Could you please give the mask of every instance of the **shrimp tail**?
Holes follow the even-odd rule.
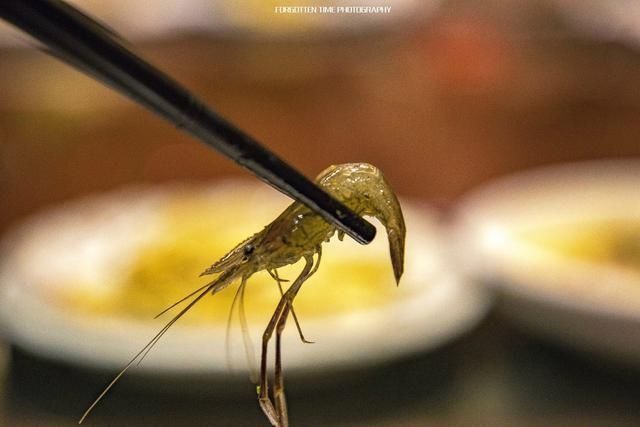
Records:
[[[385,228],[388,238],[391,261],[395,279],[398,285],[403,272],[406,228],[402,211],[398,200],[385,177],[379,169],[367,163],[348,163],[329,167],[318,176],[317,180],[318,184],[344,203],[357,214],[372,216],[379,220]]]
[[[404,227],[401,232],[399,228],[394,228],[388,227],[387,231],[391,261],[395,279],[397,286],[404,271],[404,248],[405,242]]]

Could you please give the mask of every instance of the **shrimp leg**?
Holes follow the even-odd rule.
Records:
[[[308,277],[314,263],[312,256],[305,256],[305,264],[301,273],[281,299],[267,327],[263,333],[260,376],[259,395],[259,403],[263,411],[273,426],[282,427],[280,416],[268,395],[268,379],[267,366],[268,344],[284,312],[288,312],[288,308],[301,286]],[[279,407],[281,407],[284,400],[284,396],[282,390],[282,382],[280,379],[274,388],[274,393],[281,395]],[[280,378],[281,376],[281,365],[279,362],[279,345],[276,351],[276,371],[280,370]],[[276,343],[279,344],[279,337]]]
[[[315,342],[306,339],[303,333],[297,316],[292,306],[291,312],[295,322],[298,333],[302,342],[311,344]],[[286,280],[280,278],[276,269],[272,271],[269,271],[269,273],[272,277],[277,282],[281,297],[285,296],[281,283]]]
[[[292,303],[290,306],[292,315],[294,319],[300,338],[303,343],[312,344],[316,342],[307,340],[304,335],[301,328],[298,318],[294,309]],[[322,256],[322,247],[318,246],[316,249],[316,253],[318,254],[318,258],[312,270],[310,271],[305,280],[306,280],[316,273],[319,267]],[[272,270],[274,271],[269,270],[268,272],[274,280],[276,280],[282,298],[284,296],[284,292],[282,288],[281,282],[288,281],[280,278],[278,274],[277,269]]]
[[[276,332],[275,370],[274,375],[274,395],[275,407],[278,418],[280,421],[279,427],[288,427],[289,423],[288,420],[288,413],[285,394],[284,393],[284,388],[281,355],[281,332],[280,328],[284,329],[284,319],[286,322],[286,316],[280,318]]]
[[[293,313],[293,301],[297,294],[303,282],[305,282],[317,271],[321,256],[320,248],[318,248],[318,258],[312,270],[299,282],[298,286],[287,291],[286,299],[287,303],[282,309],[276,328],[276,346],[274,382],[274,397],[276,409],[279,418],[281,422],[281,427],[288,427],[288,414],[285,394],[284,389],[283,375],[281,353],[281,337],[284,330],[289,313]],[[313,263],[313,257],[304,257],[308,262]]]
[[[282,307],[280,316],[276,326],[276,347],[274,381],[274,397],[276,409],[278,416],[281,421],[281,427],[288,427],[288,414],[286,401],[286,397],[284,391],[284,381],[282,368],[281,351],[281,337],[285,327],[287,318],[290,312],[294,315],[293,306],[293,301],[303,283],[311,277],[318,269],[321,258],[321,248],[317,247],[318,258],[312,270],[297,284],[292,285],[283,298],[287,303]],[[308,264],[313,264],[313,257],[304,257]]]

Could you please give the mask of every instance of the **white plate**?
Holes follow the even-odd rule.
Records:
[[[162,326],[167,320],[137,321],[114,317],[87,316],[52,303],[46,296],[53,290],[84,275],[108,287],[127,267],[127,262],[141,245],[158,237],[158,214],[173,196],[196,191],[203,198],[215,198],[230,192],[243,199],[250,217],[273,218],[290,202],[267,187],[228,181],[193,190],[179,186],[131,189],[76,201],[34,217],[5,239],[0,274],[0,320],[9,339],[19,345],[44,356],[83,365],[112,369],[122,367]],[[283,343],[287,373],[315,373],[374,364],[408,354],[425,351],[441,345],[474,326],[487,311],[489,301],[485,292],[460,281],[442,262],[442,241],[432,213],[423,206],[403,203],[408,230],[405,272],[395,298],[386,305],[327,317],[300,319],[306,334],[315,344],[301,344],[291,321],[287,326]],[[196,326],[177,322],[140,366],[141,372],[178,374],[191,373],[227,374],[224,325]],[[370,246],[361,246],[347,238],[341,243],[335,239],[324,247],[322,269],[327,267],[333,257],[365,257],[383,253],[391,271],[385,232],[380,230],[379,237]],[[232,354],[238,357],[237,370],[244,372],[242,340],[238,331],[232,343]],[[260,334],[266,323],[250,324],[255,348],[259,350]],[[323,286],[309,281],[301,291],[299,298],[309,286]],[[249,235],[244,231],[236,237],[238,242]]]
[[[124,2],[120,0],[71,0],[70,3],[128,39],[143,39],[156,38],[178,33],[201,33],[241,39],[268,40],[272,38],[296,39],[320,36],[361,34],[396,28],[405,28],[419,19],[431,16],[439,9],[442,0],[386,0],[378,4],[367,1],[338,0],[319,2],[306,0],[290,3],[276,1],[250,0],[240,3],[234,1],[188,0],[139,0],[135,2]],[[11,26],[0,21],[0,45],[29,45],[28,38]],[[377,7],[373,10],[356,10],[354,6]],[[291,7],[277,13],[275,7]],[[295,11],[292,7],[308,7],[303,11]],[[388,7],[387,11],[380,11],[379,7]],[[327,11],[326,7],[334,8]]]
[[[640,363],[640,274],[611,265],[573,258],[524,240],[516,235],[571,224],[575,225],[614,220],[640,221],[640,160],[608,160],[577,163],[543,168],[511,176],[490,184],[466,197],[459,206],[457,226],[455,230],[456,252],[461,265],[467,274],[496,288],[504,296],[506,313],[514,320],[529,330],[570,345],[634,363]]]

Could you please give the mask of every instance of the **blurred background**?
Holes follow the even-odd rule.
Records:
[[[380,1],[393,9],[387,15],[274,15],[276,2],[189,1],[72,1],[116,30],[135,45],[135,51],[195,92],[214,109],[312,177],[332,163],[372,162],[384,171],[398,194],[435,205],[446,223],[453,220],[452,209],[461,196],[492,179],[530,167],[579,160],[640,156],[640,8],[633,1],[505,0]],[[505,320],[498,309],[462,338],[436,351],[392,362],[347,384],[295,394],[295,382],[288,387],[294,425],[547,425],[637,425],[640,421],[640,374],[636,366],[608,361],[530,336]],[[8,232],[27,215],[63,201],[133,183],[157,183],[248,175],[244,170],[114,92],[34,48],[24,35],[2,24],[0,54],[0,231]],[[1,411],[9,425],[69,425],[110,375],[51,361],[5,342],[2,348]],[[266,425],[250,391],[242,397],[200,396],[137,389],[131,383],[114,394],[95,422],[107,425]]]

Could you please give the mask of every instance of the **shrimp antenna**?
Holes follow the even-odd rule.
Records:
[[[136,361],[144,353],[146,354],[147,350],[152,348],[174,323],[188,311],[202,298],[206,295],[209,290],[209,288],[215,286],[212,284],[199,295],[173,318],[137,353],[125,366],[107,386],[85,412],[78,422],[80,425],[96,405],[117,382]]]
[[[211,290],[218,290],[232,278],[236,270],[228,270],[227,272],[201,288],[197,291],[191,294],[192,296],[200,290],[200,294],[177,314],[138,352],[105,388],[84,413],[78,423],[81,424],[95,407],[109,391],[136,361],[141,361],[169,329],[176,322],[185,314]]]
[[[240,318],[245,355],[249,371],[249,376],[252,383],[257,384],[258,381],[257,364],[249,332],[244,305],[244,298],[246,286],[246,279],[244,276],[234,296],[229,313],[226,331],[225,340],[227,369],[232,370],[232,362],[230,341],[231,335],[231,326],[233,318],[233,314],[236,306],[239,301],[239,318]]]
[[[246,280],[243,276],[241,283],[236,291],[230,307],[227,323],[225,334],[225,342],[226,360],[227,368],[230,372],[232,369],[232,365],[231,348],[230,344],[231,340],[231,326],[232,324],[234,311],[239,298],[240,292],[245,284]]]
[[[241,325],[242,335],[247,365],[248,365],[250,381],[254,384],[258,384],[258,380],[257,363],[248,325],[244,303],[245,291],[246,287],[244,283],[240,290],[239,315]]]
[[[175,302],[168,307],[163,310],[155,316],[154,315],[154,319],[156,319],[160,317],[178,305],[192,297],[202,290],[211,286],[213,284],[210,282],[195,290],[179,300]]]
[[[219,278],[197,289],[188,295],[184,297],[180,300],[173,304],[162,312],[155,316],[154,319],[155,319],[182,302],[188,299],[199,292],[206,288],[205,294],[211,289],[212,295],[223,289],[223,284],[227,283],[221,276]],[[138,359],[137,366],[141,363],[154,346],[152,345],[151,347],[147,348],[143,355]]]

